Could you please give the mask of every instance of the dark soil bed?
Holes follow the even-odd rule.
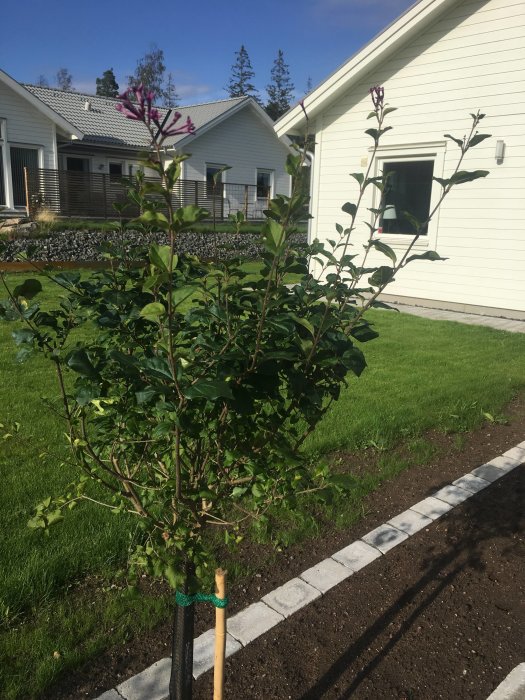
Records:
[[[514,666],[525,660],[525,546],[523,538],[525,519],[525,469],[523,465],[373,563],[226,661],[226,697],[230,700],[316,700],[320,698],[351,698],[358,700],[484,700]],[[489,424],[464,436],[460,447],[456,436],[436,433],[426,437],[438,448],[436,458],[422,466],[411,467],[367,498],[364,517],[355,525],[343,531],[328,531],[325,535],[290,548],[273,558],[271,566],[236,584],[230,592],[231,615],[441,487],[525,439],[525,402],[517,399],[508,409],[508,425]],[[169,654],[169,621],[147,636],[109,651],[56,686],[45,698],[49,700],[75,700],[95,697]],[[211,671],[194,683],[194,700],[213,698]],[[205,605],[197,609],[196,635],[212,626],[212,611]],[[240,555],[248,561],[257,556],[257,548],[245,548]],[[352,463],[352,454],[340,456]]]

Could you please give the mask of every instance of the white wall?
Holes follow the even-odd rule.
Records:
[[[525,3],[520,0],[464,0],[456,4],[441,18],[376,68],[345,95],[324,111],[317,121],[317,142],[312,235],[321,238],[334,238],[334,222],[346,223],[340,208],[344,202],[356,200],[356,184],[347,174],[362,170],[370,155],[371,139],[362,132],[374,123],[365,119],[372,106],[368,92],[371,85],[384,85],[386,101],[399,109],[386,118],[394,129],[386,134],[381,143],[390,147],[424,144],[442,153],[444,177],[454,168],[460,149],[442,136],[447,132],[461,138],[468,131],[471,113],[479,109],[487,115],[478,129],[493,136],[468,153],[462,168],[490,170],[487,179],[456,187],[446,200],[420,249],[435,248],[448,260],[444,262],[416,262],[403,271],[388,293],[466,304],[525,310],[525,220],[522,214],[525,201]],[[497,164],[494,156],[497,139],[505,140],[506,150],[503,163]],[[384,241],[399,249],[403,247],[395,236],[381,236]],[[357,242],[363,241],[366,230],[364,226],[357,231]],[[371,187],[364,207],[373,205]],[[368,218],[363,208],[360,219]]]
[[[10,172],[9,159],[9,145],[30,146],[39,149],[40,167],[49,168],[56,168],[56,152],[55,129],[54,123],[6,85],[0,82],[0,120],[5,120],[6,132],[2,134],[4,141],[2,142],[4,163],[0,165],[4,170],[4,184],[6,188],[7,204],[11,204]],[[7,136],[7,144],[5,140]]]
[[[283,167],[289,151],[271,130],[264,124],[250,107],[246,107],[230,117],[189,144],[186,150],[191,154],[191,158],[184,163],[183,177],[186,179],[204,181],[206,173],[206,164],[212,163],[231,166],[231,170],[224,173],[223,182],[256,185],[256,169],[268,169],[274,171],[274,193],[289,194],[290,180]]]

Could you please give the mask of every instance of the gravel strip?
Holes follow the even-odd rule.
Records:
[[[137,231],[113,232],[78,231],[67,231],[45,238],[19,238],[6,242],[5,248],[0,250],[0,260],[6,262],[15,262],[20,254],[29,254],[31,261],[52,262],[74,261],[83,262],[95,262],[105,260],[104,255],[100,248],[103,244],[124,245],[128,251],[137,246],[148,246],[154,242],[163,245],[168,244],[168,237],[164,232],[148,233]],[[176,252],[192,254],[204,259],[218,259],[223,260],[235,257],[254,259],[260,258],[263,250],[260,244],[260,235],[248,233],[199,233],[185,232],[178,235],[176,246]],[[295,245],[306,245],[306,234],[297,234],[291,238]]]

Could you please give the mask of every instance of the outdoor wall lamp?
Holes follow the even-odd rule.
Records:
[[[504,159],[505,149],[505,142],[502,140],[497,140],[496,143],[495,154],[495,158],[497,163],[500,164],[502,163]]]

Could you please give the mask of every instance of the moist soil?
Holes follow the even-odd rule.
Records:
[[[316,700],[320,698],[370,700],[484,700],[525,656],[525,465],[522,465],[339,585],[295,615],[263,635],[226,661],[225,699],[234,700]],[[331,529],[272,556],[270,564],[234,584],[230,591],[230,616],[441,487],[525,440],[525,399],[514,400],[507,410],[508,424],[489,423],[470,433],[458,435],[431,433],[424,438],[436,448],[434,457],[401,473],[365,499],[362,519],[344,530]],[[146,635],[109,650],[62,680],[41,698],[48,700],[73,700],[96,697],[170,653],[170,620]],[[211,670],[194,683],[193,700],[210,700],[213,696]],[[196,636],[213,625],[213,608],[202,604],[196,608]],[[238,554],[246,562],[268,559],[258,546],[246,545]],[[337,453],[336,459],[356,471],[355,454]],[[360,468],[373,469],[374,454],[370,454],[370,465]]]

